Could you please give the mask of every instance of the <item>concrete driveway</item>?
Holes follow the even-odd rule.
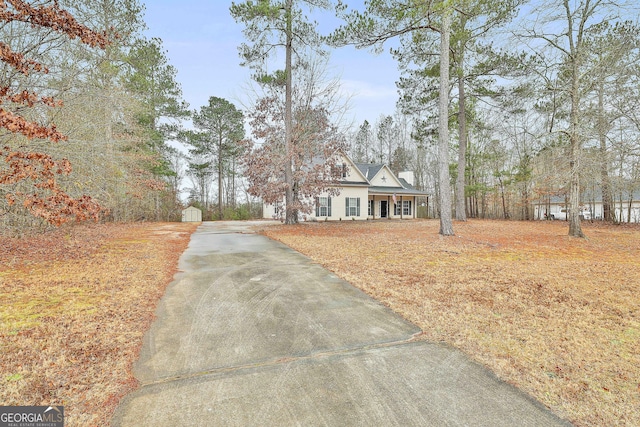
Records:
[[[156,320],[146,335],[142,352],[133,370],[142,387],[122,400],[112,421],[113,426],[500,426],[548,426],[569,425],[523,393],[505,383],[455,349],[440,344],[414,340],[420,330],[363,293],[304,256],[283,245],[251,231],[252,222],[210,222],[198,227],[180,261],[181,270],[161,301]]]

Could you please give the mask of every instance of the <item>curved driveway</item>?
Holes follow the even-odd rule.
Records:
[[[414,340],[420,330],[363,293],[304,256],[279,243],[250,231],[255,222],[207,222],[198,227],[180,261],[181,271],[170,285],[159,306],[156,320],[146,335],[142,352],[133,370],[142,386],[122,401],[112,421],[113,426],[544,426],[568,425],[529,397],[503,382],[456,350],[440,344]]]

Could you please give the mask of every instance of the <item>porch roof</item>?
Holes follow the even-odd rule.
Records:
[[[390,187],[372,186],[368,189],[369,195],[387,195],[392,196],[394,193],[398,196],[408,195],[413,196],[427,196],[428,193],[414,189],[405,188],[399,187]]]

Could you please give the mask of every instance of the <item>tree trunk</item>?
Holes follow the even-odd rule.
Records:
[[[603,82],[601,81],[599,86],[598,101],[598,126],[599,142],[601,177],[602,207],[603,205],[603,220],[609,222],[613,222],[612,207],[613,201],[611,191],[611,185],[610,178],[608,173],[609,167],[606,139],[607,127],[607,121],[604,110],[604,91]]]
[[[499,180],[501,195],[502,204],[503,216],[504,220],[509,219],[509,215],[507,210],[505,196],[504,186],[501,176],[497,179]]]
[[[222,220],[224,216],[223,211],[223,156],[222,152],[223,146],[222,136],[219,135],[218,140],[218,166],[218,216],[219,220]]]
[[[530,220],[531,218],[530,211],[529,192],[526,183],[524,183],[523,186],[522,194],[524,219],[526,220]]]
[[[286,23],[285,72],[285,146],[286,153],[285,172],[285,183],[286,187],[285,200],[286,211],[285,216],[285,224],[294,224],[298,222],[297,210],[294,205],[295,202],[293,188],[294,187],[292,166],[293,158],[292,121],[292,43],[293,37],[292,22],[293,18],[292,14],[293,4],[293,0],[287,0],[285,5]]]
[[[571,90],[570,97],[571,101],[570,118],[570,171],[571,175],[570,180],[570,187],[569,208],[567,215],[569,222],[569,235],[573,237],[585,238],[581,228],[579,207],[580,203],[579,161],[581,156],[582,144],[580,133],[579,124],[580,82],[580,74],[582,39],[584,26],[580,25],[575,39],[568,0],[564,0],[564,4],[567,14],[569,29],[568,33],[570,47],[571,71]],[[588,8],[589,0],[587,0],[587,6],[584,8]]]
[[[584,238],[585,236],[581,228],[579,204],[580,195],[579,174],[578,176],[579,164],[575,153],[579,148],[577,143],[572,141],[571,154],[571,175],[569,205],[569,211],[567,212],[569,220],[569,236]],[[573,139],[578,137],[576,136],[571,138]]]
[[[206,188],[206,184],[205,179],[206,181],[206,176],[202,175],[198,178],[200,182],[200,200],[205,211],[206,213],[207,209],[207,201]]]
[[[439,114],[438,172],[439,174],[439,180],[440,234],[446,236],[450,236],[454,235],[451,210],[451,192],[449,168],[449,141],[448,118],[449,92],[449,60],[450,40],[451,10],[448,6],[443,13],[443,19],[441,33],[440,60]]]
[[[458,115],[459,131],[459,139],[458,162],[457,170],[458,174],[456,182],[456,208],[455,212],[456,220],[462,221],[466,221],[466,198],[465,194],[466,162],[467,137],[466,122],[466,102],[465,93],[464,70],[464,49],[461,49],[460,55],[458,73],[459,109]]]
[[[235,182],[236,176],[236,158],[235,155],[232,159],[232,166],[230,178],[232,183],[231,186],[231,193],[230,195],[231,205],[235,210],[236,208],[236,180]]]

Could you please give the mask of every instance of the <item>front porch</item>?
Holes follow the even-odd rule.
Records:
[[[407,195],[381,194],[370,194],[368,200],[368,219],[416,219],[416,196]]]

